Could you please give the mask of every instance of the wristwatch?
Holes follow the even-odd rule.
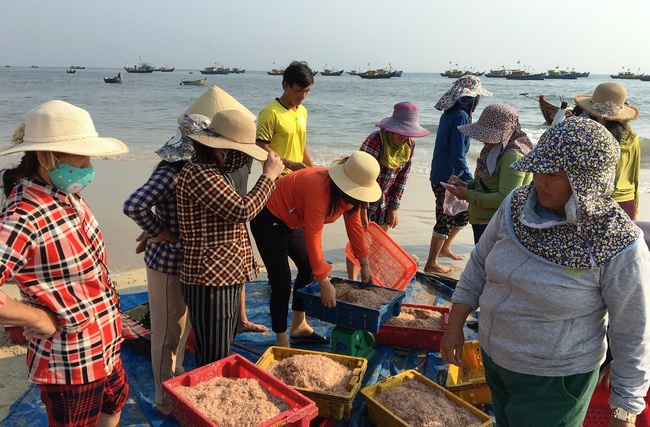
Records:
[[[613,409],[612,413],[612,417],[616,419],[623,420],[628,423],[630,423],[635,424],[637,416],[637,415],[626,411],[619,407],[617,407]]]

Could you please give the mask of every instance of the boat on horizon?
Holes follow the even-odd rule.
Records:
[[[341,70],[335,71],[335,68],[327,69],[329,68],[324,68],[324,70],[319,72],[321,73],[320,74],[324,76],[339,76],[343,74],[344,70]]]
[[[641,79],[644,75],[643,73],[639,74],[638,73],[631,72],[629,68],[625,71],[617,73],[609,76],[613,79],[625,79],[630,80],[637,79]]]
[[[205,77],[201,79],[191,80],[187,80],[185,79],[181,80],[180,86],[181,85],[186,85],[201,86],[205,85],[206,80],[207,82],[207,77]]]
[[[68,69],[67,68],[66,73],[76,73],[76,69],[70,69],[72,68]]]
[[[230,73],[235,74],[242,74],[246,72],[246,69],[242,69],[235,67],[230,69]]]
[[[156,71],[165,72],[173,72],[175,68],[176,67],[171,67],[171,68],[165,65],[164,65],[159,69]]]
[[[545,80],[545,73],[530,73],[524,70],[511,70],[510,74],[506,76],[506,80]]]
[[[33,65],[29,68],[38,68],[38,65]]]
[[[548,69],[545,78],[552,79],[577,79],[580,74],[574,71],[562,70],[558,70],[558,66],[554,69]]]
[[[69,69],[74,70],[83,70],[87,67],[83,66],[73,65],[69,67]]]
[[[229,68],[222,67],[212,66],[210,67],[205,67],[204,70],[200,70],[201,74],[206,74],[211,75],[215,74],[222,75],[227,75],[231,72]]]
[[[275,69],[277,68],[275,68],[270,71],[267,72],[268,75],[278,75],[282,76],[284,72],[284,68]]]
[[[123,67],[127,73],[151,73],[156,69],[150,63],[142,62],[140,63],[139,63],[135,66],[130,67],[128,64]]]

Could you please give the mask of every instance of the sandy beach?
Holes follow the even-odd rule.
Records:
[[[142,255],[135,255],[135,239],[140,233],[140,229],[122,213],[122,202],[146,180],[155,166],[156,161],[139,161],[101,160],[95,159],[96,179],[83,194],[98,220],[107,248],[109,269],[120,293],[142,292],[146,290],[146,279]],[[422,268],[427,257],[432,228],[434,224],[434,200],[427,174],[412,174],[409,179],[399,212],[399,226],[391,232],[391,236],[407,253],[417,255]],[[26,345],[12,345],[9,334],[0,329],[0,421],[6,416],[10,406],[28,387],[25,362]],[[345,277],[345,258],[344,249],[347,242],[343,221],[326,226],[323,236],[324,258],[333,265],[332,275]],[[468,226],[460,232],[451,248],[458,254],[468,256],[473,246],[472,228]],[[650,220],[650,196],[646,193],[641,197],[640,220]],[[454,276],[459,276],[465,262],[441,258],[443,265],[455,267]],[[14,299],[19,297],[15,284],[8,283],[1,289]],[[261,172],[260,166],[256,162],[249,180],[249,186],[253,184]],[[18,156],[6,158],[0,166],[17,162]]]

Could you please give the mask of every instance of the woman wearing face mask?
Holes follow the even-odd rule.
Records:
[[[89,157],[116,155],[128,152],[128,148],[116,139],[98,137],[89,114],[84,110],[62,101],[50,101],[29,112],[24,123],[14,132],[12,145],[0,151],[0,155],[24,152],[19,165],[2,171],[2,183],[6,199],[0,218],[0,286],[12,278],[20,290],[22,301],[15,301],[0,291],[0,323],[24,326],[24,335],[29,341],[27,359],[29,380],[39,386],[50,426],[118,425],[122,408],[128,399],[129,385],[119,357],[122,328],[118,308],[118,296],[109,276],[102,234],[91,211],[79,194],[95,177]]]

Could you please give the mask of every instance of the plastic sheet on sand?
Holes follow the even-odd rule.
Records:
[[[154,395],[153,380],[149,357],[124,347],[121,354],[131,387],[130,398],[122,414],[120,426],[177,426],[177,423],[162,419],[153,411]],[[444,385],[446,378],[446,367],[439,357],[439,353],[411,351],[383,346],[374,346],[377,353],[369,362],[363,385],[365,387],[408,369],[416,369],[439,384]],[[8,415],[0,424],[6,427],[47,425],[47,417],[40,399],[39,389],[33,384],[11,407]],[[268,310],[270,291],[267,281],[254,281],[246,285],[247,313],[249,320],[270,326],[270,316]],[[274,345],[274,335],[248,332],[238,334],[232,350],[255,362],[268,347]],[[433,305],[449,305],[446,295],[416,276],[406,289],[407,295],[404,301]],[[350,419],[337,422],[334,426],[364,427],[373,425],[368,421],[367,408],[359,393],[353,403]],[[122,310],[126,310],[147,301],[147,292],[121,295]],[[311,319],[310,323],[319,334],[330,336],[334,325]],[[298,348],[320,351],[331,351],[330,345],[299,345]],[[185,371],[195,368],[195,357],[187,353],[184,364]],[[476,339],[476,334],[466,329],[467,339]]]

